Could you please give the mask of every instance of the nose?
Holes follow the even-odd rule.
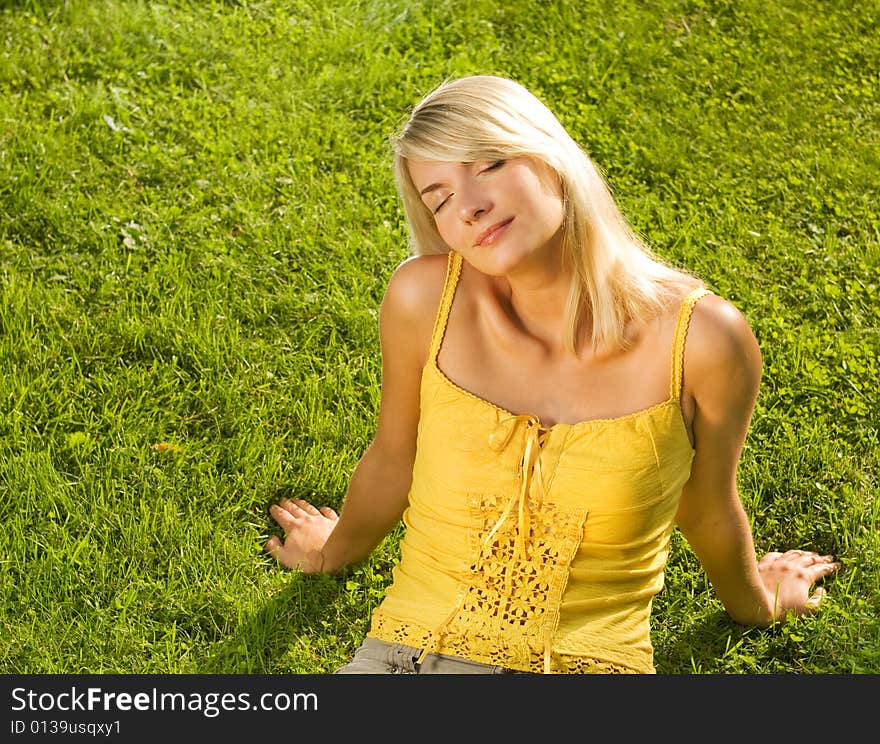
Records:
[[[492,202],[488,195],[484,193],[482,189],[470,185],[459,189],[459,197],[458,210],[460,219],[468,223],[473,223],[491,211],[493,206]]]

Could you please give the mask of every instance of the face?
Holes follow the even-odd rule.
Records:
[[[437,230],[447,245],[480,271],[493,276],[507,275],[533,264],[538,265],[558,257],[561,246],[561,229],[563,217],[562,189],[554,171],[541,161],[521,157],[500,161],[481,161],[464,163],[410,160],[407,164],[411,178],[424,203],[433,214]]]

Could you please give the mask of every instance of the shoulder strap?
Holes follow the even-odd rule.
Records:
[[[460,274],[462,259],[461,255],[451,250],[448,255],[447,272],[443,292],[434,325],[428,359],[435,363],[445,333],[448,317]]]
[[[699,287],[691,291],[682,301],[679,311],[673,340],[670,383],[670,398],[677,401],[680,397],[683,373],[684,349],[688,328],[694,305],[702,297],[713,292],[705,288]]]

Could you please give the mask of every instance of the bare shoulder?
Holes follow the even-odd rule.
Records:
[[[445,280],[448,259],[446,255],[426,255],[407,258],[396,267],[387,284],[382,304],[384,315],[393,314],[411,322],[423,321],[429,318],[432,322],[438,308]]]
[[[698,389],[709,390],[734,386],[746,390],[757,389],[761,374],[762,363],[761,354],[757,340],[746,317],[733,303],[718,295],[712,294],[703,297],[695,303],[689,325],[685,349],[685,368],[691,392],[696,394]]]
[[[751,356],[756,353],[760,361],[760,354],[755,336],[748,321],[744,315],[733,303],[718,295],[712,294],[703,297],[695,304],[689,326],[687,344],[697,357],[709,361],[714,357],[720,356],[722,360],[731,357]]]
[[[409,257],[402,262],[394,270],[387,284],[380,312],[380,331],[388,342],[412,344],[412,349],[426,358],[434,322],[440,303],[447,270],[448,256],[444,254]]]

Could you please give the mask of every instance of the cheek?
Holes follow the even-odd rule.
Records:
[[[557,230],[563,226],[565,218],[565,209],[564,204],[561,198],[560,198],[555,201],[555,216],[554,223]]]
[[[455,245],[457,238],[457,232],[455,226],[455,222],[441,214],[434,219],[434,225],[437,232],[444,242],[451,247]]]
[[[545,227],[548,233],[553,234],[561,227],[564,217],[564,207],[561,199],[546,193],[539,202],[538,210],[542,223]]]
[[[563,224],[565,213],[565,208],[562,190],[558,183],[555,181],[547,186],[548,190],[546,194],[548,210],[552,217],[554,224],[557,228]]]
[[[554,182],[550,181],[549,176],[543,179],[537,174],[529,174],[529,178],[519,185],[517,197],[520,203],[532,205],[530,211],[536,216],[551,234],[562,224],[564,213],[563,201],[560,191]]]

